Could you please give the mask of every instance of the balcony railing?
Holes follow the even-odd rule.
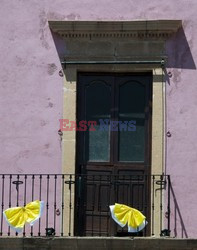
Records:
[[[83,236],[123,236],[130,235],[134,236],[169,235],[170,231],[170,192],[171,184],[169,175],[84,175],[64,174],[60,175],[56,174],[2,174],[0,177],[0,201],[1,205],[0,232],[0,236]],[[28,224],[25,225],[23,232],[19,234],[14,232],[7,224],[3,215],[4,210],[11,207],[23,206],[34,200],[40,200],[44,201],[45,206],[43,214],[37,223],[32,227]],[[147,218],[148,224],[143,231],[136,234],[127,233],[127,228],[120,228],[111,218],[109,206],[118,203],[127,205],[140,210]]]

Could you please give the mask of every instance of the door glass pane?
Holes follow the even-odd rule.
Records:
[[[88,126],[88,130],[85,133],[85,157],[86,161],[95,161],[102,162],[109,161],[110,157],[110,125],[109,127],[110,121],[110,114],[111,92],[111,87],[102,81],[95,81],[87,86],[85,90],[85,114],[87,122],[92,121],[96,122],[98,124],[93,126],[95,131],[90,131],[92,126]],[[106,125],[101,127],[100,124]]]
[[[129,81],[119,87],[119,146],[119,161],[126,161],[133,162],[144,161],[145,147],[145,86],[135,81]]]

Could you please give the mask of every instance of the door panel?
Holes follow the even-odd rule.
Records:
[[[89,83],[85,84],[84,92],[85,108],[85,112],[84,116],[85,120],[89,122],[94,121],[99,124],[99,120],[103,120],[107,119],[110,120],[111,96],[111,86],[106,82],[98,79],[90,80]],[[108,124],[107,129],[100,130],[98,125],[94,125],[94,131],[86,131],[85,136],[85,152],[86,154],[85,161],[89,162],[90,161],[95,162],[110,161],[110,146],[109,148],[110,142],[110,129]]]
[[[145,117],[146,95],[146,86],[140,82],[134,81],[126,81],[125,80],[123,84],[119,84],[120,81],[116,81],[119,87],[119,102],[118,113],[119,121],[121,121],[121,127],[119,130],[119,136],[118,161],[135,162],[141,161],[144,162],[145,142],[144,138],[145,130]],[[128,124],[127,129],[125,129],[125,124]]]
[[[77,122],[86,121],[87,129],[86,131],[81,130],[77,132],[77,155],[76,172],[80,177],[80,181],[77,182],[76,193],[76,212],[75,235],[103,235],[101,236],[126,234],[127,229],[122,229],[115,224],[110,217],[109,205],[119,202],[138,209],[148,217],[150,209],[149,202],[149,180],[148,175],[150,171],[151,106],[151,75],[113,74],[94,74],[82,73],[78,75],[77,100]],[[96,123],[93,127],[89,124],[93,122]]]

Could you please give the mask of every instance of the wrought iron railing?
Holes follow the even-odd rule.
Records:
[[[4,236],[76,236],[121,236],[132,235],[145,236],[158,235],[165,236],[170,234],[170,196],[171,184],[169,175],[98,175],[50,174],[0,174],[0,202],[1,206],[0,229],[0,235]],[[19,206],[23,206],[34,200],[43,200],[45,206],[43,214],[37,223],[32,226],[26,224],[21,234],[15,233],[7,224],[3,215],[3,211],[8,208]],[[136,234],[131,234],[127,232],[127,228],[120,228],[111,218],[109,206],[115,203],[119,203],[127,205],[137,209],[143,213],[147,218],[148,224],[143,231]]]

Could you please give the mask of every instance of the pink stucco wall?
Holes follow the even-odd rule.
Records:
[[[167,173],[171,175],[172,183],[178,206],[178,210],[172,210],[172,220],[175,221],[175,212],[177,215],[176,220],[177,226],[172,225],[172,233],[180,237],[183,227],[186,227],[183,236],[196,237],[197,233],[197,208],[197,204],[195,196],[197,188],[197,131],[196,127],[197,119],[197,89],[196,85],[197,73],[195,69],[195,62],[197,58],[197,14],[197,0],[191,0],[154,0],[150,1],[142,0],[135,1],[127,0],[102,0],[98,1],[92,0],[77,0],[73,1],[63,0],[1,0],[0,5],[0,119],[0,161],[1,173],[61,173],[61,150],[59,136],[57,132],[59,128],[59,120],[62,116],[62,110],[63,80],[58,73],[61,67],[56,49],[48,25],[48,20],[121,20],[172,19],[183,19],[183,30],[166,44],[166,51],[169,57],[169,70],[173,76],[167,80],[167,128],[173,135],[167,139]]]

